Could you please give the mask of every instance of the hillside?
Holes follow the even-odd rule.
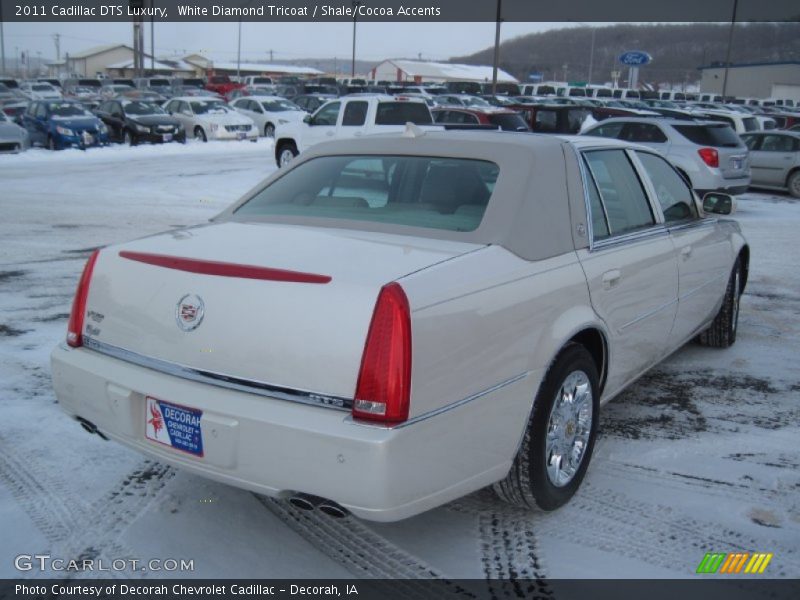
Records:
[[[700,75],[696,67],[725,61],[729,26],[713,24],[667,25],[634,25],[627,24],[596,28],[593,74],[593,83],[603,83],[611,80],[611,71],[616,69],[625,71],[617,61],[618,55],[627,50],[644,50],[653,57],[653,62],[640,70],[640,82],[678,85],[696,82]],[[529,72],[541,72],[546,80],[587,81],[591,41],[591,28],[582,26],[554,30],[517,37],[501,44],[500,67],[523,81],[527,81]],[[762,23],[758,24],[737,24],[734,30],[732,62],[749,62],[791,60],[800,61],[800,23]],[[472,55],[452,58],[451,62],[489,65],[493,60],[493,48],[489,47]]]

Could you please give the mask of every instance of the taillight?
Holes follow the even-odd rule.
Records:
[[[719,156],[717,150],[713,148],[705,148],[701,148],[697,151],[703,161],[710,167],[717,168],[719,167]]]
[[[411,335],[410,312],[407,297],[399,283],[390,283],[382,288],[378,297],[365,344],[352,413],[354,418],[385,423],[398,423],[408,419],[411,381]]]
[[[90,283],[94,266],[97,258],[99,254],[99,250],[95,250],[89,258],[85,266],[77,288],[72,307],[68,324],[67,339],[67,345],[74,347],[78,347],[82,346],[82,332]]]

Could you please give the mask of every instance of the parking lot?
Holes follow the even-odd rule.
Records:
[[[271,140],[262,137],[258,143],[220,143],[106,148],[54,153],[39,149],[0,158],[3,218],[0,224],[0,398],[4,420],[0,433],[0,577],[15,577],[14,556],[41,553],[67,558],[166,558],[194,560],[194,573],[207,577],[343,577],[526,578],[690,578],[706,552],[758,551],[775,553],[768,571],[771,577],[800,578],[800,369],[800,275],[797,246],[800,202],[787,194],[749,193],[739,197],[737,214],[752,249],[750,280],[743,296],[737,344],[722,351],[689,344],[603,409],[598,442],[585,483],[571,503],[555,513],[529,513],[505,506],[487,489],[415,518],[394,524],[365,523],[352,517],[339,520],[174,470],[86,432],[60,412],[51,387],[48,354],[63,339],[75,285],[88,254],[95,247],[204,222],[276,168]],[[193,572],[168,572],[125,568],[120,573],[135,577],[192,576]]]

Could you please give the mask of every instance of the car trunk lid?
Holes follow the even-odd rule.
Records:
[[[475,244],[344,230],[257,223],[223,223],[167,233],[102,250],[97,260],[88,298],[85,334],[93,341],[172,365],[233,378],[352,399],[376,298],[383,284],[483,246]]]

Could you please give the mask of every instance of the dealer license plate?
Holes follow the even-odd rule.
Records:
[[[732,168],[735,169],[741,169],[742,167],[742,159],[740,158],[733,158],[731,162],[732,162]]]
[[[164,142],[168,142],[172,141],[173,137],[173,134],[164,134],[163,133],[162,138]]]
[[[238,134],[237,135],[239,140],[244,140],[246,137],[246,133],[244,132],[238,132]]]
[[[202,432],[201,425],[202,411],[164,401],[148,396],[146,400],[145,433],[147,439],[202,458],[203,454]]]

